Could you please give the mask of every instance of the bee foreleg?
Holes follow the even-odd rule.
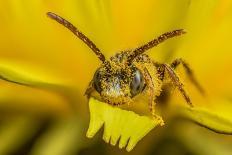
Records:
[[[193,105],[191,101],[189,96],[187,94],[183,87],[183,85],[180,81],[179,78],[175,72],[169,64],[163,64],[164,67],[166,72],[167,72],[174,85],[177,87],[185,99],[188,104],[192,107],[193,107]]]
[[[155,111],[155,105],[156,107],[155,99],[156,95],[155,97],[155,89],[154,84],[152,80],[152,78],[148,70],[147,69],[146,67],[144,70],[144,77],[148,87],[150,99],[149,100],[149,109],[152,115],[152,116],[154,119],[159,121],[161,125],[164,125],[164,122],[161,116],[157,115]]]

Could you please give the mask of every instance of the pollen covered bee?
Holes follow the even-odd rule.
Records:
[[[132,50],[124,51],[117,53],[108,60],[105,59],[105,57],[96,45],[86,36],[81,32],[72,24],[63,18],[53,13],[49,12],[46,14],[51,18],[63,25],[76,35],[82,41],[95,53],[102,63],[95,73],[85,93],[89,98],[94,90],[101,96],[101,100],[113,106],[117,106],[133,102],[133,98],[139,94],[145,91],[149,94],[149,101],[148,106],[152,116],[161,120],[163,119],[155,113],[155,100],[160,94],[162,90],[162,84],[166,76],[164,76],[166,73],[173,84],[180,92],[183,96],[187,104],[192,107],[193,105],[183,86],[175,72],[176,67],[181,64],[182,64],[185,69],[188,76],[195,86],[201,91],[203,90],[198,83],[193,75],[192,71],[187,63],[181,59],[176,59],[170,64],[164,63],[164,64],[151,60],[148,55],[145,54],[146,51],[154,47],[168,39],[174,37],[179,36],[186,33],[183,29],[180,29],[165,33],[145,44]]]

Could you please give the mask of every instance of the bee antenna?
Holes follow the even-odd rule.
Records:
[[[170,31],[172,32],[167,32],[163,34],[149,42],[144,45],[141,46],[137,48],[130,53],[128,57],[128,62],[130,62],[139,55],[152,48],[165,41],[166,40],[170,39],[168,38],[172,38],[178,36],[179,36],[186,33],[187,32],[183,29],[177,29],[179,30]]]
[[[67,28],[73,33],[81,40],[90,48],[92,49],[92,50],[103,63],[105,61],[105,57],[101,52],[99,48],[97,48],[97,46],[86,36],[75,27],[75,26],[65,19],[56,14],[51,12],[47,12],[47,16],[61,24]]]

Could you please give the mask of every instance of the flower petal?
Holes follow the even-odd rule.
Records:
[[[0,79],[3,81],[0,81],[1,87],[0,103],[0,107],[5,110],[9,109],[14,110],[21,110],[29,112],[33,112],[35,114],[36,112],[45,114],[44,112],[49,114],[54,113],[60,114],[64,112],[64,113],[71,112],[76,101],[73,99],[77,97],[71,92],[75,92],[72,89],[56,79],[51,78],[44,74],[38,74],[30,70],[26,71],[16,65],[9,63],[0,63]]]
[[[117,145],[117,141],[119,144],[119,148],[124,148],[125,146],[127,151],[131,151],[134,148],[138,141],[139,141],[150,131],[161,123],[159,120],[155,120],[150,118],[146,116],[140,116],[137,114],[131,111],[123,110],[119,108],[115,107],[113,107],[107,104],[94,99],[95,98],[90,98],[89,102],[90,116],[90,122],[88,130],[86,134],[88,138],[92,138],[103,125],[104,123],[104,131],[103,138],[105,142],[110,143],[113,145]]]
[[[186,107],[181,107],[180,110],[180,114],[186,118],[191,120],[202,126],[214,131],[218,133],[227,134],[232,134],[232,117],[231,113],[232,107],[232,103],[228,101],[214,101],[213,104],[207,106],[207,108],[205,107],[196,107],[192,108]],[[216,106],[214,108],[214,105],[218,105]]]

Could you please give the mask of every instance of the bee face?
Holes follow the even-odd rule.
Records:
[[[95,89],[100,95],[104,101],[110,104],[114,105],[118,105],[126,103],[131,102],[132,98],[143,91],[144,87],[145,87],[144,78],[142,74],[137,68],[132,65],[128,65],[121,59],[116,59],[119,57],[112,57],[111,60],[107,61],[101,65],[99,69],[95,72],[93,80],[93,85]]]

